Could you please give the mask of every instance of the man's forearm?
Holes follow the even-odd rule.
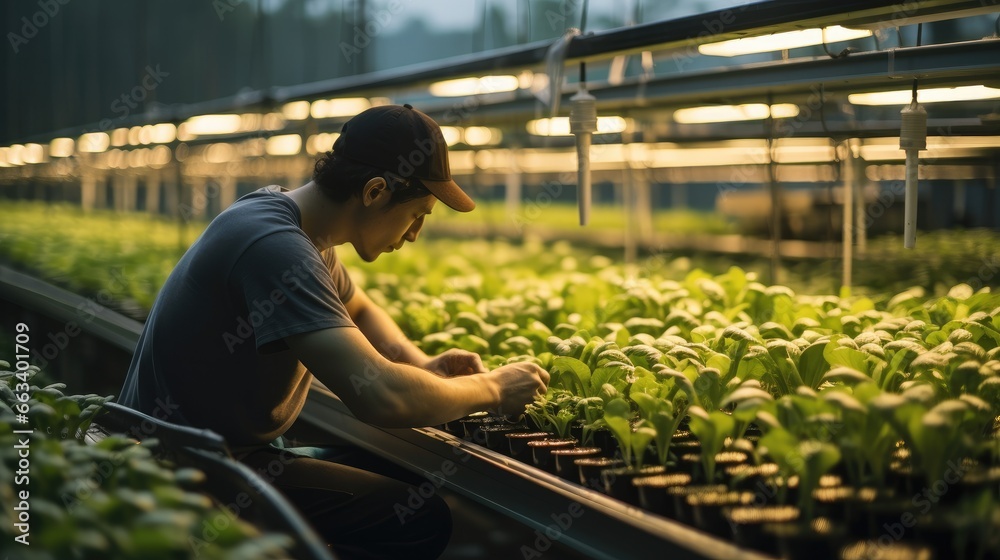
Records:
[[[355,318],[355,322],[360,330],[376,349],[390,361],[407,363],[422,367],[428,361],[428,356],[406,337],[400,328],[382,308],[376,305],[369,305]]]
[[[338,396],[360,420],[385,427],[410,427],[436,425],[478,411],[498,408],[501,403],[499,378],[493,372],[479,375],[445,378],[409,364],[392,362],[377,353],[364,334],[353,328],[331,328],[292,336],[285,339],[304,365],[325,385]]]

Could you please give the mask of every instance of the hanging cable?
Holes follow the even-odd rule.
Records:
[[[848,47],[844,49],[838,54],[833,54],[829,49],[826,39],[826,28],[822,28],[821,31],[822,46],[824,50],[829,57],[835,59],[844,57],[856,51],[853,47]]]
[[[904,150],[906,154],[905,173],[904,218],[904,248],[914,248],[916,239],[917,201],[918,187],[919,151],[926,149],[927,120],[927,113],[917,100],[917,78],[914,76],[911,103],[901,111],[900,149]],[[922,24],[918,24],[917,37],[917,46],[921,45]]]

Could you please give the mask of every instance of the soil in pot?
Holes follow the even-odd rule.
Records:
[[[532,465],[531,449],[526,445],[530,441],[539,440],[552,437],[552,433],[537,431],[529,431],[525,432],[511,432],[504,435],[508,441],[508,446],[509,454],[512,458]]]
[[[598,447],[573,447],[575,448],[553,449],[551,452],[552,461],[554,462],[555,474],[561,478],[575,483],[579,483],[579,468],[575,463],[575,459],[601,457],[603,451]]]
[[[932,560],[932,551],[925,546],[908,542],[898,541],[881,542],[866,539],[848,544],[840,550],[839,559],[844,560],[868,560],[872,559],[885,560]]]
[[[667,501],[667,488],[682,487],[691,484],[691,475],[684,473],[664,474],[634,477],[632,483],[638,491],[640,507],[652,513],[666,517],[673,517],[673,505]]]
[[[528,441],[527,445],[531,452],[532,460],[532,464],[536,467],[550,473],[555,474],[555,462],[550,453],[556,449],[566,449],[575,447],[578,441],[573,438],[547,438],[544,439]]]

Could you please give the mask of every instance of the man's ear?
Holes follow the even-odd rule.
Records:
[[[386,202],[391,195],[386,182],[383,177],[374,177],[367,182],[362,191],[362,202],[365,207],[373,206],[380,202]]]

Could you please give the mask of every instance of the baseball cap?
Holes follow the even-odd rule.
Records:
[[[340,135],[334,144],[333,151],[336,155],[352,161],[397,174],[405,179],[416,179],[447,206],[461,212],[469,212],[475,208],[475,203],[452,178],[449,165],[447,145],[439,126],[432,118],[408,104],[371,107],[345,122]]]

